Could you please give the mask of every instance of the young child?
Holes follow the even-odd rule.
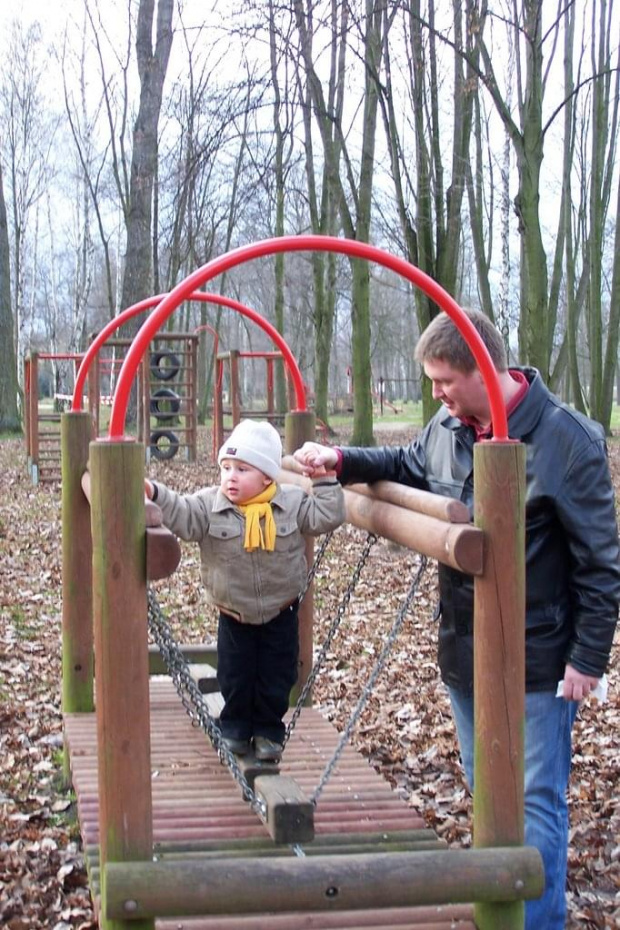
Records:
[[[165,525],[180,538],[200,543],[202,579],[210,599],[219,610],[217,677],[225,703],[219,721],[225,745],[238,756],[248,753],[252,742],[257,760],[280,761],[285,731],[283,720],[298,673],[298,597],[308,574],[303,533],[314,536],[333,530],[343,522],[345,515],[343,491],[333,472],[315,471],[311,495],[296,485],[277,484],[283,449],[278,431],[267,421],[244,420],[237,426],[219,451],[220,485],[203,489],[193,494],[181,495],[158,482],[145,481],[145,494],[161,508]]]

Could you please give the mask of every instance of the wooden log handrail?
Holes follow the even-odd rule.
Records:
[[[459,524],[469,524],[471,519],[468,507],[462,501],[394,482],[381,480],[371,484],[355,483],[346,486],[351,490],[376,500],[380,500],[397,505],[406,509],[444,521]]]
[[[542,860],[538,851],[531,847],[498,848],[323,856],[290,859],[242,858],[220,862],[214,859],[186,858],[174,861],[108,863],[105,868],[105,889],[104,914],[110,919],[140,919],[152,917],[192,916],[237,913],[249,913],[340,910],[456,903],[478,901],[501,902],[520,901],[540,896],[544,885]]]
[[[347,522],[399,544],[423,553],[455,569],[474,576],[482,574],[484,566],[484,532],[472,525],[461,521],[463,514],[458,502],[444,497],[382,481],[373,486],[352,485],[344,487]],[[310,480],[287,466],[291,460],[287,457],[279,477],[282,482],[296,484],[310,490]]]
[[[173,574],[179,564],[181,557],[181,550],[179,540],[172,532],[162,525],[162,516],[160,508],[151,501],[145,500],[146,540],[146,576],[148,581],[154,581],[168,577]],[[91,487],[90,474],[87,470],[83,475],[81,481],[82,489],[87,500],[91,504]]]

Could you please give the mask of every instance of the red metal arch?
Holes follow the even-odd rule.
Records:
[[[109,428],[109,439],[113,441],[123,440],[126,415],[131,386],[142,357],[154,335],[171,314],[192,292],[217,276],[244,262],[268,255],[289,251],[331,251],[375,262],[396,272],[421,289],[450,316],[467,342],[483,377],[490,404],[494,441],[504,441],[508,439],[506,410],[495,367],[487,349],[474,326],[453,298],[434,280],[411,264],[376,247],[357,241],[317,235],[301,235],[270,239],[238,248],[214,259],[191,274],[167,295],[144,323],[129,349],[120,372],[114,397]]]
[[[258,313],[235,299],[202,291],[195,291],[180,299],[175,305],[174,309],[185,300],[193,300],[217,304],[228,307],[249,318],[263,329],[280,350],[291,375],[298,410],[303,411],[307,409],[306,391],[298,364],[288,345],[279,332]],[[126,321],[160,303],[171,294],[161,294],[141,301],[123,311],[106,325],[94,339],[84,356],[76,377],[71,407],[74,412],[82,410],[82,397],[84,385],[91,366],[99,350],[110,336]],[[144,328],[144,323],[135,339],[138,339]],[[130,379],[136,376],[137,364]],[[154,331],[153,336],[158,331],[158,326]],[[138,360],[138,365],[142,356],[142,352]],[[123,362],[121,374],[125,367]],[[146,322],[152,319],[152,314]]]

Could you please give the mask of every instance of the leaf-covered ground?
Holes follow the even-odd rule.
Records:
[[[60,692],[61,540],[59,487],[32,487],[27,473],[23,443],[17,440],[0,441],[0,925],[15,930],[42,928],[95,928],[71,796],[62,786]],[[431,612],[436,599],[434,567],[430,567],[375,686],[370,690],[351,739],[410,805],[423,812],[429,826],[452,844],[471,842],[471,800],[461,775],[450,711],[435,664],[436,628]],[[613,652],[608,703],[584,706],[575,728],[573,777],[570,792],[571,817],[568,928],[620,928],[620,663],[618,634]],[[413,554],[379,541],[372,552],[317,681],[315,701],[340,730],[346,726],[389,634],[417,564]],[[182,566],[172,579],[158,584],[159,598],[183,641],[211,639],[215,623],[200,587],[195,548],[184,546]],[[335,534],[317,581],[318,644],[325,635],[348,584],[364,540],[359,531],[344,527]],[[214,480],[205,451],[197,465],[153,463],[150,474],[186,491]],[[620,451],[616,442],[611,445],[613,479],[620,488]],[[384,442],[403,441],[404,433],[383,433]],[[203,435],[201,449],[211,448]]]

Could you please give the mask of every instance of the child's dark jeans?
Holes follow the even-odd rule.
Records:
[[[220,717],[220,725],[223,737],[246,740],[259,735],[281,743],[285,733],[283,718],[288,710],[290,691],[297,681],[299,648],[298,633],[298,600],[265,624],[259,625],[243,623],[220,611],[218,631],[218,654],[217,677],[225,704]]]

